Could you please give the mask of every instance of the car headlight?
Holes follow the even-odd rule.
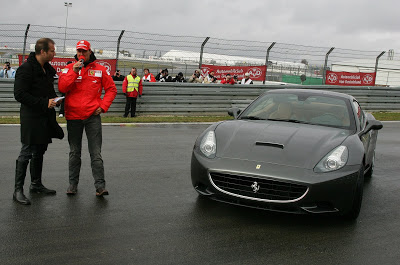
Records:
[[[348,157],[348,150],[346,146],[339,146],[326,155],[316,166],[314,170],[316,172],[328,172],[340,169],[341,168],[347,163]]]
[[[201,152],[207,157],[210,158],[214,158],[216,153],[216,140],[214,131],[209,131],[209,132],[205,134],[201,142],[200,147]]]

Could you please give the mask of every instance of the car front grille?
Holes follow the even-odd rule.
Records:
[[[274,180],[251,176],[217,172],[210,172],[210,178],[214,186],[219,190],[224,193],[235,196],[250,199],[262,201],[287,202],[291,202],[299,200],[308,192],[308,186]]]

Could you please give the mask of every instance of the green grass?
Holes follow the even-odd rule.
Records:
[[[176,123],[199,122],[216,122],[225,120],[234,119],[229,116],[140,116],[133,118],[126,118],[114,116],[102,116],[102,123]],[[377,120],[384,121],[400,121],[400,113],[386,112],[375,112],[371,114],[373,114]],[[19,117],[0,117],[0,124],[20,124]],[[66,123],[65,118],[57,118],[58,123]]]
[[[390,112],[376,112],[372,113],[377,120],[384,121],[396,121],[400,120],[400,113]]]
[[[102,116],[102,123],[169,123],[176,122],[180,123],[193,122],[216,122],[224,120],[233,119],[232,117],[228,116],[140,116],[133,118],[128,117],[128,118],[119,117],[113,116]],[[19,117],[0,117],[0,124],[19,124],[20,122]],[[57,118],[58,123],[66,123],[65,118]]]

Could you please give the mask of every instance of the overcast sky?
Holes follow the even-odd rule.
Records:
[[[68,11],[68,27],[83,28],[97,28],[180,35],[203,36],[217,37],[224,39],[239,39],[272,42],[272,41],[313,46],[332,47],[360,50],[383,51],[394,49],[396,53],[400,45],[399,9],[400,2],[393,0],[368,1],[364,0],[338,0],[334,1],[316,0],[233,0],[226,1],[218,0],[200,0],[194,1],[186,0],[171,0],[135,1],[121,0],[117,1],[105,0],[70,0],[73,6]],[[7,2],[6,9],[2,9],[0,23],[47,25],[64,27],[66,18],[66,8],[63,0],[14,0]]]

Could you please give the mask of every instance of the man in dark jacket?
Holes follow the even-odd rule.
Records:
[[[22,148],[16,163],[15,190],[13,195],[13,199],[20,204],[29,205],[30,203],[29,199],[24,196],[23,189],[27,168],[30,160],[30,167],[31,181],[30,190],[31,192],[47,194],[55,194],[56,190],[47,189],[42,183],[42,176],[43,156],[52,138],[57,138],[62,139],[64,135],[56,120],[56,114],[54,107],[61,102],[56,102],[57,95],[54,90],[54,78],[56,71],[49,63],[55,56],[54,40],[43,38],[37,41],[35,47],[35,51],[30,54],[26,62],[19,67],[17,71],[14,86],[14,95],[16,100],[21,103],[20,114]]]
[[[185,78],[184,77],[182,72],[179,72],[173,80],[173,82],[187,82]]]
[[[173,77],[169,76],[168,70],[167,69],[163,69],[165,70],[162,70],[160,80],[159,78],[158,82],[172,82],[172,78]]]

